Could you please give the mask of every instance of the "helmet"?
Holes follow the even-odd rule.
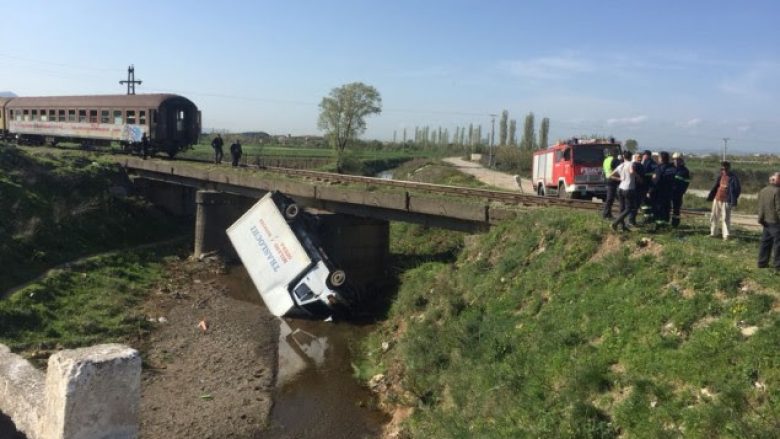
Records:
[[[676,152],[672,154],[672,159],[682,159],[683,157],[682,153]]]

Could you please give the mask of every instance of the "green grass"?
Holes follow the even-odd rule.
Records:
[[[136,341],[148,329],[144,314],[140,314],[140,305],[147,294],[150,286],[162,277],[164,255],[172,255],[178,251],[173,247],[166,246],[140,250],[130,250],[92,258],[72,268],[57,270],[49,276],[22,289],[0,302],[0,343],[6,344],[14,351],[30,351],[80,347],[99,343]]]
[[[404,429],[413,437],[772,437],[780,426],[780,366],[776,350],[780,342],[777,276],[754,268],[757,243],[747,238],[727,243],[706,237],[706,230],[692,229],[648,236],[651,242],[640,241],[641,234],[617,235],[592,215],[547,209],[522,214],[519,219],[502,224],[463,249],[454,262],[431,261],[403,273],[400,291],[387,320],[364,343],[358,373],[365,379],[382,372],[400,384],[402,390],[390,393],[391,401],[417,407]],[[754,336],[741,335],[740,328],[758,326]],[[383,353],[381,342],[390,341],[392,348]]]
[[[127,178],[118,165],[84,157],[81,153],[60,152],[53,154],[30,152],[0,144],[0,254],[3,268],[0,272],[0,292],[29,280],[53,266],[87,255],[99,253],[109,250],[168,239],[182,233],[181,226],[155,209],[145,200],[136,197],[113,195],[110,189],[128,186]]]

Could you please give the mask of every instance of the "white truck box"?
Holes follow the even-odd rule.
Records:
[[[342,299],[334,287],[342,285],[345,279],[344,272],[331,270],[326,263],[326,258],[313,243],[302,223],[302,214],[291,200],[278,193],[268,193],[227,229],[228,236],[258,291],[271,313],[276,316],[282,316],[302,310],[312,314],[325,312]]]

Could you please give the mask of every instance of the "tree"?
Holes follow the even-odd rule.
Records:
[[[508,144],[512,146],[516,146],[516,122],[515,118],[510,120],[509,129],[509,137]]]
[[[504,147],[507,143],[508,125],[508,116],[509,114],[507,110],[502,110],[499,128],[499,145]]]
[[[549,124],[549,118],[546,117],[542,119],[540,128],[538,148],[541,149],[546,149],[548,146]]]
[[[530,151],[534,149],[535,145],[534,124],[534,115],[531,111],[525,118],[524,131],[521,141],[521,149]]]
[[[638,141],[634,139],[626,139],[624,143],[625,150],[627,150],[633,153],[636,152],[639,146]]]
[[[325,131],[328,138],[337,155],[337,171],[342,173],[343,157],[346,147],[365,131],[366,127],[365,117],[381,113],[381,97],[378,91],[373,87],[360,82],[353,82],[331,90],[330,94],[322,99],[320,106],[320,112],[318,124],[319,129]]]

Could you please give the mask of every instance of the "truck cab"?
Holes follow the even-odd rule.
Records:
[[[557,196],[561,198],[573,198],[588,199],[595,197],[603,199],[606,195],[606,177],[603,172],[602,165],[604,158],[613,151],[621,152],[621,145],[613,139],[592,139],[584,140],[575,138],[559,142],[545,150],[534,152],[532,177],[538,196]]]

